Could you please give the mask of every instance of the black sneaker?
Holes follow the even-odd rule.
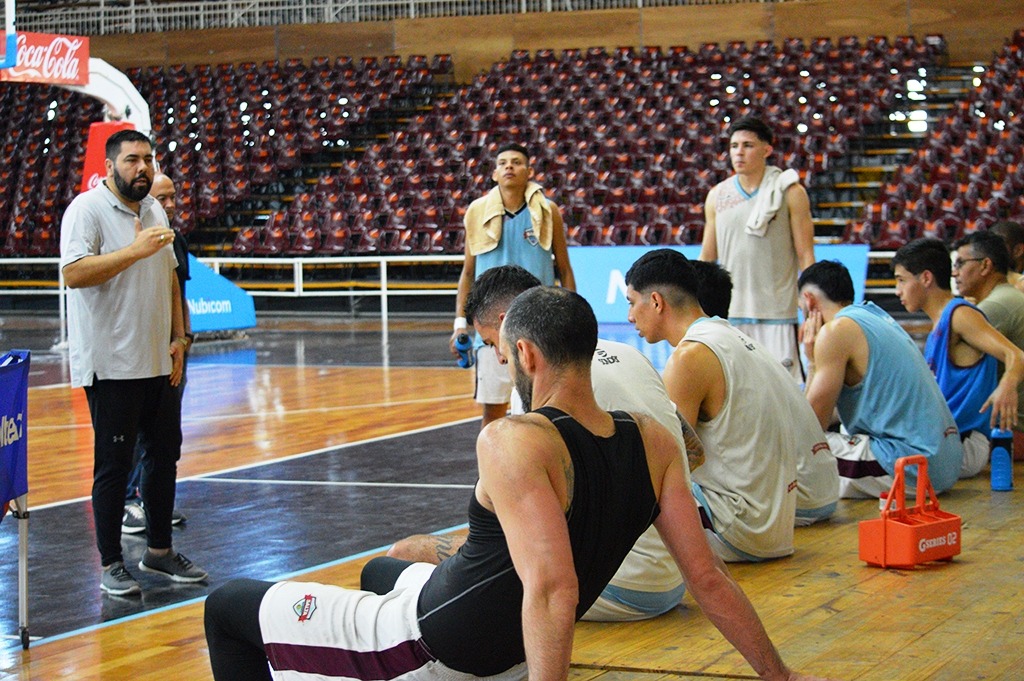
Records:
[[[112,595],[120,596],[141,593],[141,588],[139,584],[126,568],[122,562],[116,562],[103,570],[100,587],[102,591]]]
[[[133,502],[126,503],[122,521],[122,532],[129,534],[137,534],[146,531],[146,522],[145,513],[141,503]]]
[[[135,534],[144,532],[146,528],[145,514],[142,501],[130,502],[126,504],[122,522],[122,533]],[[187,517],[177,509],[173,509],[171,521],[172,526],[177,526],[187,521]]]
[[[194,564],[182,554],[173,550],[163,555],[157,556],[147,549],[139,563],[139,569],[146,572],[160,574],[180,583],[193,583],[205,580],[208,576],[206,572]]]

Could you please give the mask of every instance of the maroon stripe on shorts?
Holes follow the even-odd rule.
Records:
[[[280,643],[269,643],[264,646],[273,669],[279,671],[290,671],[369,680],[392,679],[415,670],[434,660],[419,641],[402,642],[387,650],[362,652],[330,647]]]
[[[701,521],[702,528],[715,532],[714,528],[710,518],[706,510],[703,506],[698,503],[697,505],[698,509],[699,516]]]
[[[870,477],[882,477],[890,475],[881,465],[880,463],[874,460],[852,460],[837,458],[838,472],[841,477],[851,479]]]

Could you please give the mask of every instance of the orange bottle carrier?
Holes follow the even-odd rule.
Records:
[[[859,522],[859,558],[872,566],[912,569],[919,564],[938,560],[949,561],[961,552],[961,517],[941,510],[936,495],[927,475],[927,460],[924,456],[916,455],[897,459],[894,480],[888,495],[888,502],[879,519]],[[906,507],[904,468],[911,465],[917,465],[916,506]]]

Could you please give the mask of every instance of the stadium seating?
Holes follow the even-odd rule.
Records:
[[[921,235],[952,240],[977,229],[984,229],[1003,219],[1024,219],[1024,214],[1016,200],[1024,183],[1019,161],[1024,147],[1024,124],[1017,112],[1024,110],[1024,45],[1019,42],[1019,30],[995,58],[992,68],[975,95],[959,103],[952,113],[930,126],[928,138],[911,163],[899,168],[877,203],[868,209],[896,219],[903,218],[902,230],[885,229],[873,247],[884,250]],[[906,206],[900,214],[893,202],[894,197]]]
[[[179,207],[175,222],[193,241],[236,254],[458,253],[462,250],[461,217],[467,203],[490,187],[489,160],[500,143],[510,139],[530,141],[538,178],[562,207],[572,244],[698,243],[703,229],[702,203],[708,190],[729,173],[724,131],[738,115],[763,113],[778,128],[777,157],[800,171],[806,184],[829,175],[863,132],[882,121],[919,69],[932,66],[943,48],[934,41],[877,36],[863,40],[848,36],[835,40],[823,38],[676,46],[517,51],[446,98],[435,97],[438,82],[450,83],[454,70],[451,55],[370,58],[322,57],[254,63],[134,68],[127,72],[151,105],[159,161],[178,184]],[[948,237],[1022,212],[1024,129],[1018,112],[1024,109],[1024,41],[1018,33],[997,56],[976,95],[933,125],[919,154],[884,183],[880,199],[865,208],[865,219],[841,229],[841,239],[888,247],[922,234]],[[0,219],[5,253],[52,252],[52,241],[30,207],[45,206],[50,234],[81,182],[80,163],[57,162],[82,156],[88,123],[101,117],[101,104],[80,95],[43,86],[9,83],[0,86],[0,103],[10,115],[0,126],[0,144],[16,163],[0,172]],[[252,226],[252,215],[281,214],[282,225]],[[42,120],[50,101],[57,101],[54,119]],[[304,192],[306,205],[285,204]],[[58,125],[69,134],[50,135]]]

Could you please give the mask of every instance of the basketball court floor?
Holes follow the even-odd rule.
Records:
[[[208,584],[173,585],[136,570],[144,591],[141,599],[104,596],[98,588],[99,566],[89,505],[92,476],[92,431],[83,392],[69,388],[65,353],[50,351],[58,333],[53,320],[14,315],[0,318],[0,347],[33,349],[29,397],[29,631],[34,640],[23,653],[17,638],[17,523],[10,515],[0,523],[0,664],[0,681],[210,678],[200,602],[210,590],[234,577],[291,578],[355,586],[364,559],[410,533],[442,531],[462,525],[475,476],[473,446],[479,423],[472,398],[473,372],[458,369],[447,351],[448,321],[401,320],[392,324],[386,347],[377,321],[314,317],[260,318],[260,327],[236,339],[199,342],[192,354],[185,400],[177,505],[190,519],[173,534],[176,547],[210,572]],[[794,556],[759,565],[733,564],[729,569],[755,604],[784,657],[796,668],[859,681],[961,681],[965,679],[1021,679],[1024,598],[1018,585],[1024,545],[1017,494],[991,492],[986,472],[943,495],[942,506],[964,518],[964,552],[951,564],[933,564],[909,570],[871,568],[858,559],[858,521],[879,517],[876,502],[843,500],[831,521],[798,530]],[[750,668],[687,597],[673,612],[643,623],[577,625],[571,672],[572,681],[655,681],[659,679],[752,678]],[[602,335],[643,345],[629,326],[602,329]],[[145,540],[124,536],[123,544],[128,562],[137,561]],[[668,348],[649,349],[655,367],[663,365]]]
[[[183,410],[184,439],[176,505],[189,519],[174,531],[175,547],[210,572],[208,583],[182,585],[133,569],[143,588],[143,597],[113,597],[99,592],[100,571],[89,498],[92,433],[82,391],[70,389],[66,352],[51,349],[58,335],[51,320],[10,317],[0,327],[2,347],[32,349],[29,426],[30,450],[29,631],[35,646],[116,620],[198,599],[233,577],[276,579],[298,575],[365,552],[374,552],[409,534],[435,532],[464,524],[469,493],[475,480],[474,441],[479,428],[478,409],[471,401],[473,372],[458,369],[448,352],[446,324],[404,321],[393,324],[385,346],[377,322],[274,319],[233,339],[198,342],[191,354]],[[9,652],[18,644],[17,522],[9,515],[0,524],[0,648]],[[346,394],[350,383],[380,382],[385,390],[379,405],[340,404],[330,396]],[[69,467],[79,469],[69,484],[43,479],[35,471],[60,465],[70,448]],[[122,536],[126,563],[132,570],[145,548],[145,534]],[[631,327],[615,326],[602,329],[602,335],[643,345]],[[351,417],[377,426],[386,434],[364,437],[353,434]],[[649,349],[661,368],[668,346]],[[269,432],[267,421],[286,419],[284,431]],[[436,394],[437,375],[444,375],[445,390]],[[200,471],[192,473],[194,457],[204,460]]]

